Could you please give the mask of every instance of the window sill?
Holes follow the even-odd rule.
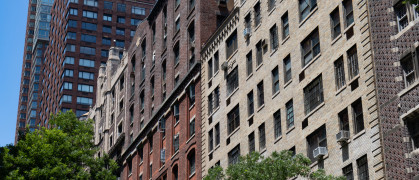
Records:
[[[230,99],[239,89],[240,88],[237,88],[229,95],[228,96],[226,99]]]
[[[287,130],[286,134],[288,134],[295,129],[295,125],[292,126],[292,127]]]
[[[304,117],[303,119],[307,119],[308,118],[315,113],[325,105],[325,102],[323,102],[319,105]]]
[[[397,94],[399,98],[400,97],[404,95],[419,85],[419,80],[416,80],[416,82],[412,84],[412,85],[407,88],[406,88]]]
[[[280,136],[279,137],[275,139],[274,144],[275,144],[281,140],[282,139],[282,135]]]
[[[180,64],[179,61],[175,63],[177,64],[174,65],[174,68],[178,68],[176,67]]]
[[[290,35],[286,36],[288,37],[283,38],[282,43],[281,41],[281,45],[282,45],[289,40],[287,39],[290,39]]]
[[[360,132],[353,136],[352,141],[354,141],[366,133],[366,130],[365,129],[361,131]]]
[[[272,99],[274,99],[277,95],[278,97],[279,92],[280,93],[279,89],[273,96],[272,94]]]
[[[140,167],[143,163],[143,159],[139,164]]]
[[[209,118],[213,116],[220,108],[219,106],[214,110],[213,111],[208,117],[209,117]]]
[[[177,121],[174,126],[175,127],[181,122],[179,121]]]
[[[347,85],[345,84],[344,86],[337,90],[337,93],[336,91],[335,96],[337,96],[338,95],[346,89]]]
[[[132,176],[132,174],[131,172],[128,176],[128,178]]]
[[[357,75],[350,80],[347,84],[351,84],[355,81],[361,76],[359,74]]]
[[[309,16],[308,14],[306,18],[301,21],[300,22],[298,27],[301,28],[301,26],[303,26],[308,19],[318,10],[318,6],[317,6],[310,12]]]
[[[194,171],[189,177],[189,179],[192,179],[193,175],[194,177],[196,173]]]
[[[159,169],[158,171],[160,172],[165,168],[165,164],[163,164]]]
[[[252,113],[252,114],[248,116],[247,121],[251,120],[254,116],[255,113]]]
[[[187,145],[195,136],[195,134],[193,134],[186,142]]]
[[[410,21],[408,26],[404,28],[404,29],[400,31],[395,35],[390,37],[390,39],[391,41],[396,40],[406,33],[408,31],[414,27],[416,23],[417,24],[419,21],[419,19],[414,20],[416,21]]]
[[[236,54],[237,54],[238,50],[237,48],[227,59],[226,62],[230,61]]]
[[[277,47],[274,49],[273,49],[270,55],[270,57],[271,57],[277,52],[279,48]]]
[[[265,148],[260,151],[260,154],[262,154],[266,152],[267,150],[266,146]]]
[[[276,6],[274,4],[274,8],[273,6],[272,8],[269,12],[268,16],[269,16],[276,10]]]
[[[312,64],[318,59],[319,59],[321,55],[321,51],[317,56],[312,59],[309,63],[305,65],[299,73],[300,74],[303,72]]]
[[[179,154],[179,150],[177,150],[171,157],[171,161],[172,160],[176,157],[175,156]]]
[[[290,80],[284,84],[284,89],[292,83],[292,79]]]
[[[252,73],[248,75],[246,79],[247,82],[253,75],[253,73]]]
[[[263,61],[262,59],[262,63],[258,65],[255,71],[258,71],[263,65]]]
[[[337,41],[341,39],[342,35],[343,34],[339,34],[337,37],[332,40],[331,45],[333,46]]]
[[[343,32],[345,35],[347,31],[352,28],[355,24],[356,23],[352,23],[352,24],[345,28]]]
[[[254,28],[254,32],[256,32],[259,28],[260,26],[261,28],[262,20],[260,20],[259,24]]]
[[[209,153],[207,154],[211,154],[215,152],[220,146],[220,144],[218,144],[213,150],[209,151]]]
[[[238,127],[232,132],[228,135],[226,139],[228,139],[232,136],[237,132],[240,130],[240,126]]]
[[[189,111],[191,111],[191,109],[195,107],[195,103],[194,103],[189,107]]]
[[[261,105],[257,110],[257,112],[261,111],[265,106],[265,104]]]

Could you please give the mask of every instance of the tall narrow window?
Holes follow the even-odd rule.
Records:
[[[208,79],[211,79],[213,76],[213,62],[212,57],[208,62]]]
[[[317,0],[299,0],[299,7],[300,17],[300,21],[304,20],[317,6]]]
[[[354,23],[354,18],[353,9],[352,0],[345,0],[344,2],[343,0],[343,5],[345,17],[345,27],[348,27]]]
[[[343,59],[341,56],[339,59],[334,62],[335,76],[336,90],[338,90],[342,88],[346,83],[345,79],[345,75]]]
[[[239,109],[239,105],[238,105],[232,109],[227,115],[228,123],[227,125],[228,129],[228,135],[230,134],[236,129],[240,126],[240,118]]]
[[[321,75],[318,77],[310,83],[304,88],[304,100],[305,114],[307,115],[324,101],[323,92],[322,80],[322,76]]]
[[[248,77],[251,73],[252,75],[253,69],[252,55],[252,51],[250,51],[246,56],[246,63],[247,75]]]
[[[252,133],[248,135],[249,150],[249,154],[250,153],[255,151],[255,136],[253,131]]]
[[[275,4],[276,0],[268,0],[268,11],[270,12],[275,6]]]
[[[279,74],[278,67],[276,67],[271,71],[272,81],[272,94],[276,94],[275,93],[279,92]]]
[[[354,180],[353,173],[353,169],[352,164],[349,164],[349,165],[345,167],[342,169],[343,174],[344,178],[345,176],[347,180]]]
[[[179,49],[179,44],[178,42],[175,46],[173,51],[174,51],[175,60],[174,58],[175,65],[178,64],[180,59],[179,60],[180,56],[179,58],[180,54]]]
[[[228,154],[228,164],[230,165],[235,164],[239,162],[240,152],[240,145],[237,145],[236,147],[231,150]]]
[[[179,103],[178,102],[176,103],[175,104],[173,108],[174,108],[173,112],[174,110],[175,123],[178,123],[179,121]]]
[[[359,99],[358,100],[353,103],[352,103],[353,117],[355,128],[354,127],[355,133],[353,134],[356,134],[364,130],[364,121],[363,114],[362,101],[363,100]]]
[[[214,137],[213,134],[213,129],[211,129],[208,133],[208,145],[209,151],[212,151],[214,148],[214,143],[213,140],[214,142],[213,137]]]
[[[189,138],[191,138],[194,134],[195,136],[195,119],[191,119],[193,120],[190,120],[189,125]]]
[[[275,139],[279,138],[282,134],[281,121],[281,115],[280,110],[278,110],[273,114],[274,126],[274,131]]]
[[[278,48],[279,44],[278,39],[278,32],[277,27],[275,24],[270,30],[270,37],[271,47],[271,51],[272,51]]]
[[[301,42],[302,53],[303,57],[303,62],[302,60],[303,67],[307,65],[315,57],[319,54],[320,54],[320,48],[319,33],[317,27],[312,33]]]
[[[288,37],[289,35],[289,25],[288,16],[288,12],[287,12],[281,17],[282,27],[282,39],[284,39]]]
[[[264,106],[264,88],[263,81],[262,81],[257,85],[258,101],[258,108],[262,107],[263,104]]]
[[[174,136],[173,141],[174,153],[176,153],[179,149],[179,133],[175,135]]]
[[[194,173],[195,175],[195,150],[193,150],[189,153],[188,158],[189,172],[189,176],[193,175]]]
[[[252,91],[248,93],[247,96],[248,112],[248,116],[250,116],[254,114],[254,102],[253,91]]]
[[[284,73],[284,81],[285,83],[289,82],[292,78],[291,63],[291,59],[289,54],[283,61]]]
[[[219,71],[219,56],[218,51],[214,53],[214,60],[213,64],[214,74]]]
[[[412,145],[412,150],[415,150],[419,148],[419,120],[418,122],[415,116],[413,116],[411,117],[405,118],[404,121],[407,126],[407,127],[411,141]]]
[[[354,47],[353,47],[347,51],[348,60],[349,78],[349,79],[353,79],[355,77],[359,74],[358,63],[357,50],[355,45]]]
[[[290,101],[286,103],[286,111],[287,115],[286,113],[287,125],[287,129],[289,129],[294,126],[294,117],[293,104],[293,100],[290,100]]]
[[[410,87],[418,78],[419,80],[419,58],[412,56],[412,53],[410,53],[400,61],[403,72],[403,76],[405,84],[405,88]]]
[[[349,132],[349,118],[347,109],[345,109],[339,113],[338,116],[339,120],[339,124],[340,130],[347,131]]]
[[[256,45],[256,65],[257,67],[261,65],[263,61],[263,57],[262,46],[262,41],[259,41]]]
[[[227,96],[231,95],[238,87],[239,85],[238,69],[237,66],[234,70],[227,75]]]
[[[195,104],[195,84],[193,83],[189,86],[188,90],[189,88],[188,99],[189,97],[189,102],[191,106]]]
[[[308,156],[313,163],[315,160],[313,153],[314,150],[319,147],[327,147],[326,128],[324,124],[323,126],[322,126],[307,137],[307,141],[308,149],[307,147],[308,153],[307,151]]]
[[[237,49],[238,48],[237,35],[237,31],[234,31],[226,41],[226,55],[227,59],[230,58]]]
[[[220,143],[220,127],[218,122],[215,126],[215,136],[214,134],[215,138],[215,146],[218,146]]]
[[[265,125],[264,123],[262,124],[258,127],[259,133],[259,151],[263,151],[266,147],[266,143],[265,130]]]
[[[359,180],[368,180],[369,178],[368,162],[367,155],[364,155],[364,156],[358,159],[357,162],[358,172],[358,176]]]
[[[253,26],[257,27],[261,22],[261,17],[262,19],[261,14],[260,2],[258,2],[254,7],[254,21],[255,25]]]
[[[338,7],[330,14],[331,22],[332,38],[333,39],[337,38],[341,33],[340,20],[339,12],[339,8]]]

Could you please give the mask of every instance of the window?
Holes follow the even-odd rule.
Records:
[[[258,101],[258,108],[261,108],[264,104],[264,88],[263,81],[262,81],[257,85]]]
[[[210,153],[214,148],[214,144],[213,140],[214,142],[213,135],[213,129],[211,129],[210,131],[209,129],[208,136],[208,141],[209,145],[208,143],[209,147],[208,145],[209,151]]]
[[[82,22],[82,29],[94,31],[98,30],[97,29],[97,25],[95,24],[84,22]]]
[[[137,26],[140,22],[141,24],[141,20],[132,18],[131,21],[131,25]]]
[[[341,56],[339,59],[334,62],[335,76],[336,90],[338,90],[342,88],[346,83],[345,79],[345,75],[343,59]]]
[[[124,87],[124,76],[121,76],[119,80],[119,86],[120,92]]]
[[[342,169],[343,174],[344,178],[345,176],[347,180],[354,180],[353,173],[353,169],[352,164],[349,164],[349,165],[345,167]]]
[[[252,54],[251,50],[246,56],[246,62],[247,76],[250,76],[252,74],[253,70]]]
[[[417,58],[410,53],[400,61],[403,73],[403,77],[405,84],[405,88],[410,87],[418,78],[419,80],[419,58]]]
[[[178,167],[176,164],[175,167],[172,169],[173,177],[174,180],[178,180]]]
[[[74,64],[74,57],[66,57],[64,61],[64,64]]]
[[[291,100],[286,103],[286,111],[287,129],[289,129],[294,126],[294,117],[293,104],[293,100]]]
[[[189,10],[192,10],[194,8],[195,4],[195,0],[189,0]]]
[[[367,155],[364,155],[364,156],[358,159],[357,162],[358,176],[359,180],[367,180],[369,179],[368,164]]]
[[[84,3],[85,5],[97,7],[98,3],[98,1],[96,0],[84,0]]]
[[[80,53],[86,54],[89,55],[95,55],[95,48],[81,46],[80,49]]]
[[[228,135],[229,135],[236,129],[240,126],[240,118],[239,109],[239,105],[238,105],[232,109],[227,115],[228,123]]]
[[[275,139],[277,139],[282,135],[281,122],[281,115],[280,110],[278,110],[273,114],[274,126],[274,131]]]
[[[180,4],[180,0],[175,0],[175,7],[178,7]]]
[[[320,54],[320,48],[319,33],[317,27],[310,35],[301,42],[302,53],[303,59],[302,61],[303,67],[307,65],[311,60],[319,54]]]
[[[195,84],[193,83],[189,86],[188,90],[189,88],[189,96],[188,94],[189,101],[191,106],[195,104]]]
[[[289,55],[283,60],[284,74],[284,82],[289,82],[292,78],[291,64],[291,60]]]
[[[135,31],[134,30],[130,30],[130,35],[132,38],[135,34]]]
[[[101,53],[101,57],[108,57],[109,55],[109,51],[107,50],[103,50],[102,48]]]
[[[234,31],[229,37],[226,41],[226,53],[227,53],[226,55],[227,59],[230,58],[237,49],[238,48],[237,35],[237,31]]]
[[[112,10],[113,4],[113,3],[108,1],[104,1],[104,9],[107,9]]]
[[[314,156],[313,155],[313,150],[314,150],[319,147],[327,147],[326,129],[325,125],[323,125],[308,136],[307,137],[307,141],[308,149],[307,147],[308,153],[307,151],[308,156],[313,163],[315,160]]]
[[[112,39],[103,37],[102,40],[102,44],[105,45],[111,45],[111,40]]]
[[[179,149],[179,134],[176,134],[173,139],[173,144],[175,154]]]
[[[258,2],[254,7],[254,26],[257,27],[261,22],[261,11],[260,2]]]
[[[348,131],[349,133],[349,118],[347,109],[345,109],[339,113],[338,114],[339,124],[340,130]]]
[[[95,65],[95,61],[86,59],[80,59],[79,62],[80,67],[81,66],[90,67],[94,67]]]
[[[275,4],[276,0],[268,0],[268,11],[270,12],[275,6]]]
[[[248,13],[245,17],[245,28],[248,29],[246,30],[250,32],[251,30],[251,13]]]
[[[123,35],[124,37],[125,33],[125,29],[121,28],[116,28],[116,34],[119,35]]]
[[[349,74],[349,79],[353,79],[355,77],[359,74],[358,64],[357,51],[356,46],[353,47],[347,51],[348,58]]]
[[[175,21],[175,31],[176,29],[175,33],[179,31],[180,29],[180,20],[179,16],[178,16]]]
[[[250,116],[254,114],[254,98],[253,91],[252,91],[248,93],[247,96],[248,113],[248,116]]]
[[[176,43],[176,44],[173,51],[174,51],[175,59],[174,58],[174,63],[175,65],[179,63],[179,54],[180,56],[179,49],[179,43]]]
[[[78,77],[82,79],[93,80],[94,78],[94,73],[87,72],[79,71],[79,76]]]
[[[419,148],[419,121],[417,121],[413,116],[412,118],[408,118],[404,119],[405,123],[407,127],[408,131],[412,144],[412,150],[415,150]]]
[[[112,33],[112,27],[108,26],[103,26],[102,31],[105,33]]]
[[[92,105],[93,101],[93,100],[92,98],[82,97],[77,97],[77,104],[86,105]]]
[[[63,95],[61,99],[62,102],[67,103],[71,103],[72,101],[72,96],[70,95]]]
[[[77,16],[78,12],[78,10],[73,8],[70,8],[69,10],[69,14],[72,15],[73,15]]]
[[[104,14],[103,16],[103,20],[106,21],[112,21],[112,15],[108,14]]]
[[[89,42],[92,43],[96,43],[96,36],[84,34],[81,34],[81,41]]]
[[[352,103],[353,117],[355,128],[354,127],[355,133],[353,134],[356,134],[364,130],[364,121],[363,114],[362,101],[363,100],[359,99],[358,100],[353,103]]]
[[[178,102],[176,103],[175,104],[173,108],[174,108],[173,112],[174,110],[175,123],[177,124],[179,121],[179,103]]]
[[[352,0],[346,0],[342,2],[344,3],[343,4],[345,19],[345,27],[348,27],[354,23],[354,18],[353,9]]]
[[[126,12],[126,6],[127,5],[118,3],[117,6],[117,11],[120,12]]]
[[[270,30],[270,35],[271,51],[272,51],[277,49],[279,45],[278,34],[278,30],[276,25],[274,25]]]
[[[227,75],[227,96],[229,96],[237,89],[239,85],[238,69],[237,66],[234,70]]]
[[[213,110],[219,107],[220,94],[219,93],[219,87],[216,87],[212,93],[208,96],[208,102],[209,114],[212,114]]]
[[[272,79],[272,94],[278,93],[279,91],[279,74],[278,67],[276,67],[271,71]]]
[[[68,45],[67,43],[66,48],[65,50],[69,52],[75,52],[75,45],[69,44]]]
[[[73,77],[74,72],[75,71],[71,70],[66,69],[65,71],[64,69],[64,76],[67,77]]]
[[[253,132],[249,134],[248,137],[249,149],[249,153],[254,152],[255,150],[255,137],[254,132]]]
[[[191,150],[191,151],[188,156],[187,159],[188,159],[189,171],[189,176],[193,175],[194,173],[195,175],[195,150]]]
[[[208,62],[208,79],[211,79],[213,76],[213,61],[211,58]]]
[[[68,32],[66,38],[67,39],[77,40],[76,39],[76,33],[72,32]],[[30,47],[29,45],[28,47]]]
[[[64,82],[62,88],[66,90],[72,90],[72,83],[70,82]]]
[[[220,127],[218,122],[215,126],[215,146],[218,146],[220,143]]]
[[[256,67],[258,67],[262,64],[263,60],[262,44],[262,41],[259,41],[256,45]]]
[[[78,84],[78,91],[85,92],[93,93],[93,86],[89,85],[82,84]]]
[[[115,43],[117,47],[119,47],[124,48],[125,46],[124,40],[116,40],[116,42]]]
[[[140,94],[140,103],[141,107],[140,105],[141,109],[139,110],[143,110],[145,105],[144,100],[144,92],[143,90]]]
[[[307,115],[324,101],[323,96],[322,77],[321,75],[315,79],[304,88],[304,100],[305,114]]]
[[[125,17],[119,16],[117,18],[117,22],[123,24],[125,24]]]
[[[341,33],[340,20],[339,12],[339,8],[338,7],[330,14],[331,22],[332,38],[333,39],[337,38]]]
[[[236,147],[231,150],[228,154],[228,164],[230,165],[235,164],[239,162],[240,152],[240,145],[237,145]]]
[[[141,15],[145,15],[145,8],[140,7],[132,6],[132,13],[134,14]]]
[[[317,6],[317,0],[299,0],[299,7],[300,17],[300,21],[304,20]]]
[[[97,19],[97,13],[95,12],[87,11],[83,11],[83,17],[95,19]]]
[[[266,143],[265,130],[265,124],[263,123],[258,127],[259,133],[259,151],[263,151],[266,147]]]
[[[132,105],[129,110],[130,118],[130,123],[133,123],[134,119],[134,106]]]

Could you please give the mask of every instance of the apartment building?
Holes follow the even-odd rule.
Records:
[[[418,57],[419,45],[419,12],[414,10],[415,5],[405,4],[397,0],[382,0],[380,1],[371,1],[369,4],[371,15],[371,22],[372,42],[376,75],[377,96],[380,125],[382,132],[383,151],[385,164],[386,179],[419,179],[419,143],[418,139],[419,115],[419,61]]]
[[[119,163],[121,168],[118,175],[122,179],[140,180],[145,179],[201,179],[201,112],[200,53],[201,47],[216,29],[218,24],[229,14],[227,6],[219,6],[215,0],[205,0],[199,1],[191,0],[185,1],[175,0],[158,0],[146,19],[138,26],[131,45],[122,54],[122,49],[117,47],[111,48],[108,61],[100,67],[97,84],[96,103],[89,112],[89,118],[95,119],[95,142],[100,149],[99,155],[108,154]]]
[[[323,168],[328,174],[345,176],[349,179],[383,179],[385,173],[383,160],[381,134],[378,116],[375,77],[371,43],[369,5],[367,0],[330,0],[326,1],[306,0],[291,1],[269,0],[234,0],[234,10],[212,36],[201,51],[202,59],[201,77],[202,105],[202,174],[205,175],[212,166],[219,165],[225,167],[238,161],[238,157],[257,150],[264,156],[268,156],[274,151],[288,150],[306,155],[312,162],[311,166],[313,170]],[[373,3],[378,5],[381,0]]]
[[[28,111],[28,104],[28,100],[29,90],[30,86],[29,86],[31,78],[32,56],[34,45],[35,24],[37,13],[37,2],[38,1],[34,0],[29,1],[26,30],[25,39],[23,58],[21,79],[21,83],[19,95],[18,111],[17,116],[15,138],[15,144],[18,140],[20,134],[21,136],[24,132],[26,127],[27,121],[26,121],[29,116]]]
[[[51,15],[51,29],[49,35],[49,42],[45,52],[45,57],[41,67],[38,109],[36,113],[36,125],[46,126],[51,113],[64,112],[72,109],[78,117],[88,112],[90,106],[94,105],[95,85],[100,65],[106,62],[110,46],[128,47],[134,35],[137,26],[146,16],[154,4],[153,0],[130,1],[110,0],[105,1],[91,0],[57,0],[52,4]]]

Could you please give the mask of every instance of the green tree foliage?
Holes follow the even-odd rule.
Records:
[[[224,171],[221,167],[217,166],[209,170],[208,174],[203,180],[284,180],[298,176],[314,180],[344,180],[344,177],[334,177],[330,175],[326,175],[323,169],[312,172],[310,167],[311,161],[306,157],[301,154],[293,156],[290,151],[283,151],[279,153],[274,151],[269,157],[262,157],[258,152],[254,152],[245,156],[240,157],[240,161],[238,163],[231,165]]]
[[[60,113],[51,117],[50,124],[51,129],[41,128],[32,132],[27,132],[24,138],[18,141],[16,147],[3,147],[0,151],[1,158],[3,161],[0,165],[4,165],[4,172],[0,171],[0,173],[6,173],[0,175],[6,179],[48,179],[52,180],[57,179],[105,179],[103,180],[111,179],[113,180],[117,178],[113,174],[118,167],[116,163],[107,156],[95,159],[94,155],[97,151],[93,140],[94,136],[93,125],[93,120],[79,121],[73,112],[67,112],[65,113]]]
[[[418,5],[419,4],[419,0],[404,0],[403,2],[404,4],[409,3],[414,5]],[[419,6],[415,6],[417,7],[415,8],[417,12],[418,11],[419,13]]]

